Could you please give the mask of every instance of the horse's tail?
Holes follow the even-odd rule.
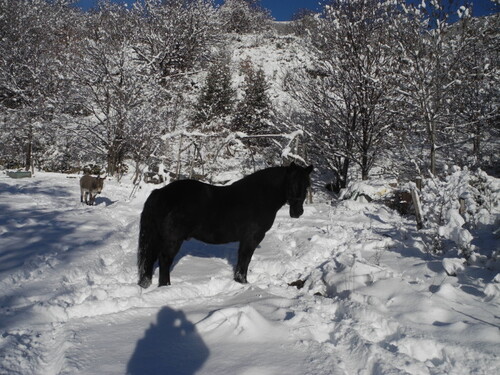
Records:
[[[158,197],[157,199],[158,191],[153,191],[146,201],[141,215],[137,263],[138,268],[139,280],[138,285],[143,288],[147,288],[151,285],[154,266],[158,258],[161,245],[161,239],[156,220],[157,218],[155,214],[159,208],[157,205]]]

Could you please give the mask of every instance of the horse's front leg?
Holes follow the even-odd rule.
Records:
[[[159,255],[159,286],[164,286],[171,285],[170,278],[170,271],[173,261],[181,246],[182,241],[169,241],[162,250]]]
[[[254,235],[247,239],[240,241],[238,253],[238,261],[234,273],[234,280],[240,283],[247,283],[247,277],[248,267],[254,252],[257,247],[264,237],[265,233],[259,234]]]

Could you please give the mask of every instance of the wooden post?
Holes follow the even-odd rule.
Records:
[[[422,178],[423,177],[420,176],[416,177],[415,182],[417,188],[420,192],[422,189]]]
[[[308,203],[311,204],[313,203],[313,197],[312,188],[311,186],[308,190]]]
[[[415,211],[417,225],[417,229],[419,230],[423,228],[423,220],[422,209],[417,189],[414,187],[411,189],[412,199]]]

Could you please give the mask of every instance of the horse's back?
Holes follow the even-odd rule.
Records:
[[[207,200],[210,196],[209,189],[210,185],[194,180],[177,180],[159,189],[153,191],[150,196],[151,204],[155,205],[163,210],[170,211],[178,209],[186,211],[191,211]]]
[[[223,243],[239,241],[245,227],[248,228],[248,222],[252,216],[250,211],[255,207],[249,201],[249,197],[242,196],[240,192],[229,186],[225,187],[211,185],[194,180],[181,180],[175,181],[164,187],[153,191],[145,205],[154,212],[158,225],[168,230],[169,234],[176,234],[184,239],[192,237],[207,243]]]

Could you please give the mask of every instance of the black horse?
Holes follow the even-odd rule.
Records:
[[[170,285],[170,267],[184,240],[192,238],[211,244],[220,244],[239,241],[238,260],[234,272],[234,280],[241,283],[247,283],[247,270],[254,251],[273,224],[277,211],[287,202],[290,206],[290,217],[297,218],[303,214],[303,205],[310,182],[309,176],[313,169],[312,165],[304,168],[293,163],[287,167],[272,167],[254,173],[228,186],[215,186],[192,180],[175,181],[164,187],[153,191],[146,201],[141,215],[138,254],[139,285],[143,288],[147,288],[151,285],[155,262],[159,260],[160,275],[159,286]]]

